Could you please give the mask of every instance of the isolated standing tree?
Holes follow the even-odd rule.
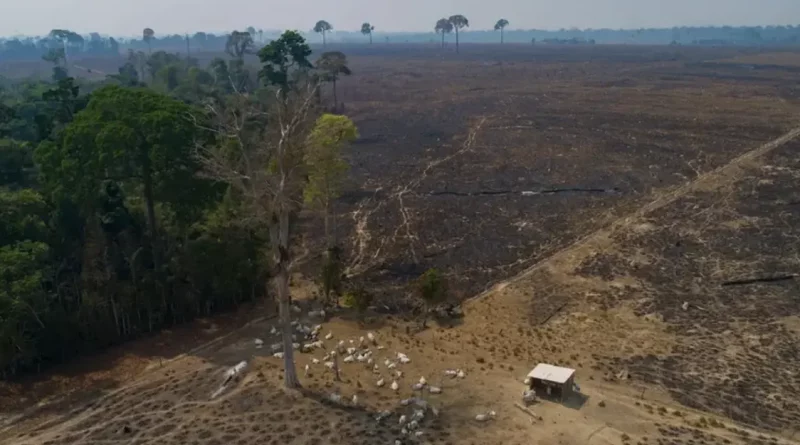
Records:
[[[495,25],[494,24],[494,29],[495,31],[499,30],[501,34],[501,44],[504,43],[504,28],[509,25],[509,22],[505,19],[499,19]]]
[[[63,49],[63,58],[65,69],[67,65],[69,54],[68,48],[71,46],[82,46],[84,39],[75,32],[63,29],[54,29],[49,32],[49,37],[62,43]]]
[[[353,74],[347,65],[347,58],[342,52],[338,51],[324,52],[316,63],[316,68],[322,72],[322,80],[331,82],[332,84],[334,97],[334,109],[338,109],[338,103],[336,83],[340,75],[348,75]]]
[[[285,31],[280,38],[271,42],[259,51],[258,56],[263,65],[259,73],[259,77],[264,80],[266,84],[277,88],[280,95],[284,95],[293,90],[297,77],[289,74],[307,73],[313,66],[308,59],[312,52],[304,38],[297,31]]]
[[[304,193],[305,203],[312,208],[320,209],[323,213],[326,244],[325,254],[322,266],[322,288],[326,304],[331,302],[331,292],[341,293],[341,249],[338,245],[336,235],[337,230],[336,215],[332,208],[333,201],[341,194],[344,179],[349,167],[342,155],[343,147],[358,137],[356,127],[348,117],[340,115],[324,114],[317,121],[309,137],[304,159],[308,180]]]
[[[66,65],[66,58],[64,48],[54,48],[49,50],[46,54],[42,56],[42,59],[46,61],[54,64],[52,77],[54,81],[59,81],[68,77],[68,71]]]
[[[366,22],[362,24],[361,29],[361,33],[364,35],[369,35],[370,44],[372,44],[372,34],[375,28],[368,22]]]
[[[305,153],[305,162],[308,178],[308,182],[304,191],[305,203],[323,210],[325,235],[328,249],[332,248],[337,244],[336,237],[336,222],[332,207],[333,201],[340,195],[344,179],[349,167],[342,155],[342,151],[345,146],[359,137],[354,123],[347,116],[330,114],[323,114],[317,121],[308,139],[308,147]]]
[[[249,75],[245,66],[244,59],[244,54],[252,54],[254,43],[252,35],[248,32],[233,31],[226,40],[225,51],[234,59],[229,62],[228,72],[229,76],[228,80],[234,90],[239,91],[246,89],[249,83]]]
[[[148,46],[148,49],[150,53],[152,52],[151,43],[154,37],[154,33],[153,29],[149,28],[144,28],[143,33],[143,39]]]
[[[332,25],[328,22],[324,20],[319,20],[315,25],[313,31],[321,34],[323,39],[323,46],[326,46],[326,34],[333,29]]]
[[[435,305],[442,302],[445,298],[447,290],[446,282],[439,271],[432,267],[422,274],[416,281],[416,290],[423,303],[423,311],[422,326],[425,327],[430,309]]]
[[[447,18],[442,18],[437,21],[434,30],[441,35],[441,46],[444,47],[445,35],[451,33],[453,30],[453,25]]]
[[[315,119],[314,100],[318,84],[309,82],[308,71],[312,66],[308,59],[312,51],[297,31],[287,31],[259,51],[259,57],[263,65],[260,75],[268,86],[277,90],[274,99],[268,101],[264,96],[234,94],[224,99],[225,103],[208,107],[218,136],[218,143],[200,147],[199,154],[208,175],[217,180],[228,184],[242,196],[252,225],[268,228],[273,255],[274,281],[277,293],[284,357],[284,383],[287,388],[296,388],[300,386],[293,358],[291,315],[291,296],[289,286],[291,251],[290,223],[299,209],[305,187],[304,154]]]
[[[452,15],[448,20],[452,25],[456,35],[456,46],[457,54],[459,51],[459,30],[469,26],[469,21],[465,16],[461,15]]]
[[[242,59],[245,54],[251,53],[254,42],[251,34],[248,32],[233,31],[228,37],[226,41],[225,50],[231,57],[238,59]]]

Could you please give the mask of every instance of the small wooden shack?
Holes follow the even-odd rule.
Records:
[[[548,364],[540,363],[528,374],[529,388],[535,391],[538,396],[543,398],[556,399],[562,401],[572,396],[575,372],[575,369],[560,367]]]

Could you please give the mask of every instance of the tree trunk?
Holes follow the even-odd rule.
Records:
[[[322,33],[323,41],[323,45],[325,48],[326,44],[326,32],[324,31]]]
[[[501,44],[505,43],[504,42],[504,30],[501,26],[500,31],[501,29]]]
[[[445,36],[443,31],[441,34],[441,47],[444,48],[444,38]]]
[[[369,33],[370,44],[374,43],[373,42],[372,37],[372,32]]]
[[[289,210],[278,203],[279,207],[273,213],[270,231],[276,262],[277,270],[275,278],[275,282],[279,304],[279,322],[281,326],[284,356],[284,384],[286,388],[299,388],[300,384],[297,375],[293,358],[291,315],[291,297],[289,287],[289,265],[290,261],[289,240]]]
[[[457,26],[456,28],[456,45],[457,53],[459,53],[459,32]]]
[[[332,206],[329,205],[329,217],[331,221],[332,225],[331,232],[331,243],[330,247],[338,246],[337,227],[337,221],[336,214],[333,210]]]
[[[334,99],[334,110],[338,112],[338,102],[336,84],[336,79],[335,76],[332,80],[333,91]]]
[[[153,183],[150,159],[145,155],[142,160],[143,170],[144,196],[146,204],[147,221],[150,239],[150,245],[157,287],[158,285],[161,289],[162,305],[164,312],[163,316],[166,317],[167,306],[166,289],[164,281],[162,279],[162,267],[160,247],[158,242],[155,209],[154,211]]]
[[[332,244],[330,225],[329,223],[330,219],[330,207],[329,200],[326,200],[325,204],[324,217],[324,231],[326,242],[326,247],[330,248]]]

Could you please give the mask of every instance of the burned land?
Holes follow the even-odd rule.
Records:
[[[509,50],[489,47],[466,48],[461,58],[426,49],[404,55],[358,54],[350,56],[354,75],[340,82],[340,98],[360,129],[361,139],[351,149],[352,184],[337,205],[341,236],[347,238],[350,272],[387,295],[403,295],[407,282],[431,266],[446,272],[457,295],[466,298],[521,270],[648,201],[654,192],[684,183],[789,130],[796,122],[796,75],[790,67],[753,70],[741,65],[700,63],[716,55],[707,49],[657,48],[534,48],[510,46]],[[715,56],[731,59],[730,49]]]

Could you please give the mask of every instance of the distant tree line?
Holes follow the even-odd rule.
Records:
[[[457,43],[528,43],[532,42],[563,43],[649,44],[724,45],[794,45],[800,43],[800,26],[712,27],[688,27],[632,29],[591,29],[525,30],[507,29],[510,21],[500,18],[492,30],[468,30],[468,21],[459,28]],[[0,61],[23,60],[35,60],[45,56],[54,49],[65,48],[67,55],[115,55],[128,50],[140,51],[155,50],[174,51],[185,48],[196,51],[222,51],[225,47],[231,34],[218,34],[199,32],[189,35],[174,34],[158,36],[153,32],[138,38],[119,38],[104,36],[94,33],[82,35],[66,30],[54,30],[46,36],[0,39]],[[364,35],[372,43],[376,27],[366,21],[358,31],[333,31],[333,26],[325,20],[319,20],[310,31],[319,35],[319,43],[364,43]],[[380,33],[380,40],[387,42],[431,43],[443,39],[445,34],[455,32],[457,28],[440,27],[438,22],[431,33],[412,32],[406,33]],[[250,35],[256,45],[260,46],[277,35],[273,32],[248,27],[243,31]],[[450,23],[453,17],[442,19]]]
[[[509,23],[507,19],[499,19],[493,29],[501,32],[500,41],[527,43],[531,40],[557,42],[594,41],[598,43],[683,44],[794,44],[800,42],[800,27],[791,26],[741,27],[685,27],[625,30],[603,29],[562,29],[555,31],[533,30],[505,30]],[[140,50],[149,49],[174,50],[186,47],[201,51],[215,51],[224,49],[230,34],[216,35],[212,33],[196,32],[190,36],[174,34],[157,37],[153,32],[139,39],[106,37],[93,33],[83,36],[67,30],[53,30],[49,35],[41,37],[11,38],[0,39],[0,60],[36,59],[45,55],[52,49],[66,46],[69,53],[94,55],[115,54],[128,49]],[[374,26],[366,21],[359,32],[338,31],[335,36],[336,41],[352,43],[363,42],[359,34],[368,36],[371,42],[375,30]],[[495,42],[497,38],[494,32],[485,30],[462,30],[459,40],[470,43]],[[402,42],[431,42],[431,35],[426,33],[382,33],[389,41]],[[321,43],[325,43],[334,26],[321,19],[314,27],[312,31],[319,34]],[[274,33],[248,27],[244,32],[248,32],[256,44],[263,44],[266,39],[274,38]],[[450,33],[447,28],[435,27],[434,34]]]

